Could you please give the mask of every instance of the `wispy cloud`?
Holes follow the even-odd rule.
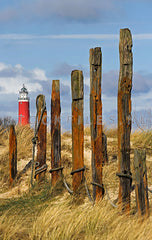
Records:
[[[21,34],[0,34],[0,39],[5,40],[29,40],[50,39],[101,39],[105,40],[109,39],[118,39],[119,37],[119,35],[115,34],[70,34],[52,35],[39,35]]]
[[[114,40],[119,40],[119,34],[68,34],[50,35],[42,35],[24,34],[13,34],[9,33],[11,34],[0,34],[0,39],[3,40],[16,40],[20,41],[27,40],[41,40],[58,39],[89,39]],[[139,34],[134,34],[132,35],[134,40],[151,40],[152,38],[152,33],[142,34],[143,33]]]
[[[138,40],[151,40],[152,38],[152,33],[146,33],[148,34],[143,33],[145,34],[135,34],[133,35],[133,39]]]

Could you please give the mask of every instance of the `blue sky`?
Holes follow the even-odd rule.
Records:
[[[85,93],[85,104],[84,115],[85,123],[87,123],[89,118],[89,49],[99,46],[102,50],[102,90],[103,112],[103,118],[106,125],[116,123],[117,97],[117,91],[119,72],[119,32],[121,28],[130,28],[133,38],[133,78],[132,101],[132,109],[134,116],[138,116],[138,122],[142,115],[146,121],[151,122],[150,115],[152,100],[152,18],[151,9],[152,11],[152,1],[148,0],[128,0],[124,1],[116,0],[79,0],[75,1],[71,0],[10,0],[1,0],[0,3],[0,116],[11,116],[17,120],[18,110],[18,93],[23,84],[28,88],[30,97],[31,116],[35,116],[35,99],[38,94],[43,93],[46,97],[48,113],[48,121],[50,121],[50,107],[51,83],[53,79],[60,79],[61,83],[61,92],[62,118],[63,128],[70,127],[71,122],[70,118],[71,110],[71,71],[75,69],[82,70],[84,75]]]

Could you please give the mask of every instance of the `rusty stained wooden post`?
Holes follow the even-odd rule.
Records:
[[[82,71],[77,70],[73,70],[71,74],[71,79],[72,99],[72,168],[73,168],[71,173],[73,176],[73,188],[74,194],[79,188],[84,180],[84,134],[83,113],[83,75]]]
[[[41,119],[40,126],[39,127],[37,137],[37,158],[35,174],[36,179],[39,181],[43,180],[45,177],[45,173],[47,169],[46,160],[46,145],[47,127],[47,111],[45,105],[45,96],[43,95],[38,95],[36,100],[37,104],[38,118],[38,122],[40,121],[40,117]]]
[[[9,177],[10,185],[12,184],[14,179],[15,179],[17,172],[17,140],[15,131],[15,127],[16,126],[12,125],[10,127],[9,143]]]
[[[146,152],[143,150],[139,150],[135,149],[134,152],[134,162],[135,178],[135,182],[136,200],[136,204],[138,212],[138,213],[140,217],[144,215],[147,217],[148,217],[149,213],[149,205],[148,192],[147,175],[146,158]]]
[[[103,192],[102,177],[102,164],[104,160],[103,158],[102,137],[102,111],[101,90],[101,80],[102,60],[102,56],[101,47],[96,47],[98,48],[90,49],[90,103],[90,119],[91,137],[92,159],[92,169],[93,199],[97,201],[99,201],[103,196],[104,190]]]
[[[120,59],[120,67],[118,87],[118,168],[119,184],[119,194],[118,199],[120,210],[129,213],[130,209],[130,190],[131,185],[130,160],[130,144],[131,122],[131,100],[132,78],[132,66],[133,62],[132,49],[132,38],[131,33],[129,29],[120,29],[119,53]]]
[[[57,183],[57,181],[61,179],[61,173],[62,169],[61,164],[61,134],[60,115],[61,110],[60,105],[60,81],[58,80],[53,80],[52,83],[52,87],[51,106],[51,168],[50,172],[52,175],[51,182],[53,186]]]

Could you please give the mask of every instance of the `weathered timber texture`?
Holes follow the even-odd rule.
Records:
[[[47,112],[45,108],[44,114],[43,112],[42,118],[38,132],[37,137],[38,137],[37,144],[37,162],[38,166],[36,168],[37,171],[43,167],[46,163],[46,145],[47,127]],[[38,121],[39,122],[41,116],[41,112],[45,104],[45,96],[43,95],[38,95],[37,99]],[[40,181],[44,179],[45,175],[45,171],[43,171],[36,175],[36,179]]]
[[[147,217],[148,217],[149,213],[149,205],[148,192],[147,175],[146,158],[146,152],[142,150],[139,150],[135,149],[134,152],[134,162],[135,178],[135,182],[136,200],[136,204],[138,212],[138,213],[140,217],[144,215]]]
[[[14,179],[15,179],[17,172],[17,140],[16,136],[15,129],[14,125],[11,125],[10,128],[9,143],[9,177],[10,185],[12,184]]]
[[[72,99],[72,157],[73,187],[73,191],[76,192],[84,180],[84,135],[83,114],[83,75],[82,71],[77,70],[73,70],[71,74],[71,79]],[[81,169],[82,168],[83,170],[74,173],[74,171]]]
[[[61,109],[60,106],[60,81],[58,80],[53,80],[52,83],[52,87],[51,106],[51,168],[54,169],[61,167],[61,135],[60,116]],[[52,171],[52,177],[51,182],[54,186],[61,177],[61,170],[57,170],[59,171]]]
[[[96,183],[101,185],[102,187],[102,165],[104,160],[103,157],[102,136],[102,112],[101,91],[101,76],[102,58],[101,47],[96,47],[98,48],[90,49],[90,103],[90,121],[91,137],[92,159],[92,177],[93,183]],[[100,186],[93,185],[93,199],[97,201],[101,199],[103,195],[103,188],[99,187]]]
[[[108,159],[107,148],[107,135],[106,137],[105,133],[102,132],[102,145],[103,159],[103,165],[106,163],[108,163]]]
[[[118,88],[118,170],[120,174],[130,175],[130,143],[131,123],[131,100],[132,78],[132,66],[133,62],[132,51],[132,38],[131,33],[129,29],[120,29],[119,53],[120,59],[120,68]],[[119,182],[119,205],[121,210],[125,212],[130,212],[130,188],[131,182],[130,178],[122,176]]]

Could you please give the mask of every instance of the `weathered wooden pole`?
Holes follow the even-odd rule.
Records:
[[[96,47],[98,48],[90,49],[90,120],[91,136],[92,158],[92,169],[93,199],[97,201],[101,199],[103,195],[102,174],[102,168],[103,158],[102,137],[102,112],[101,91],[101,74],[102,62],[102,58],[101,47]]]
[[[71,79],[72,99],[72,168],[73,168],[71,173],[73,177],[73,191],[75,192],[77,191],[84,180],[84,135],[83,114],[83,75],[82,71],[77,70],[73,70],[71,74]]]
[[[103,165],[107,163],[108,163],[108,159],[107,148],[107,135],[106,137],[105,133],[102,132],[102,145],[103,159]]]
[[[14,125],[11,125],[10,128],[9,143],[9,179],[10,185],[12,184],[14,179],[15,179],[17,172],[17,140],[16,136],[15,129]]]
[[[120,29],[119,53],[120,57],[120,68],[118,88],[118,175],[120,180],[119,183],[119,205],[121,210],[129,213],[130,209],[130,188],[131,183],[130,162],[130,144],[131,122],[131,100],[132,78],[132,66],[133,62],[132,49],[132,38],[131,33],[129,29]]]
[[[136,200],[136,204],[138,212],[138,213],[140,217],[144,215],[147,217],[148,217],[149,213],[149,207],[148,190],[147,175],[146,158],[146,152],[144,151],[135,149],[134,152],[134,162],[135,178],[135,182]]]
[[[36,100],[37,104],[38,118],[38,123],[40,120],[40,125],[38,131],[37,138],[37,158],[35,174],[36,179],[40,181],[44,179],[46,170],[47,170],[46,159],[46,145],[47,127],[47,113],[45,105],[45,96],[43,95],[38,95]]]
[[[61,166],[61,134],[60,115],[61,110],[60,105],[60,81],[58,80],[53,80],[52,83],[52,87],[51,106],[51,168],[50,172],[52,175],[51,182],[53,186],[57,183],[57,181],[61,179],[61,172],[63,168]]]

